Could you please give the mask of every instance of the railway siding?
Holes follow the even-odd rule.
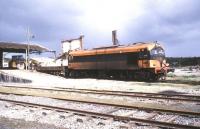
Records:
[[[105,100],[105,96],[103,99],[99,98],[84,94],[80,94],[80,93],[77,94],[65,91],[42,89],[29,89],[25,88],[9,87],[2,87],[1,85],[0,89],[1,93],[15,94],[31,96],[47,97],[52,98],[58,99],[71,101],[82,102],[97,104],[101,104],[115,106],[119,106],[129,108],[143,109],[150,110],[154,110],[161,111],[178,113],[188,115],[195,115],[199,116],[200,114],[200,110],[199,108],[195,109],[180,108],[171,106],[157,104],[153,103],[137,102],[137,103],[124,100],[119,100],[106,98]]]
[[[14,103],[16,105],[32,107],[38,108],[42,108],[46,110],[53,110],[57,112],[73,112],[77,115],[86,116],[86,119],[85,117],[81,118],[82,117],[76,118],[76,122],[83,123],[85,119],[86,120],[91,118],[88,116],[95,116],[104,117],[105,119],[109,118],[113,118],[114,121],[132,121],[137,123],[138,124],[143,125],[144,123],[157,126],[158,127],[168,127],[186,129],[193,129],[200,128],[197,126],[181,124],[178,124],[169,122],[165,122],[152,120],[147,118],[148,119],[144,119],[129,117],[127,117],[123,115],[114,115],[106,113],[103,112],[103,113],[89,111],[77,109],[59,107],[57,106],[53,106],[41,104],[29,103],[30,102],[17,101],[5,99],[0,99],[2,101],[8,102],[10,103]],[[42,112],[42,115],[45,116],[47,115],[49,111],[47,112]],[[171,118],[173,118],[172,116]]]

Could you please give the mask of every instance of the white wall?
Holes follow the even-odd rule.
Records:
[[[80,39],[75,39],[77,40],[72,40],[71,42],[65,41],[67,42],[62,42],[62,53],[68,52],[70,50],[80,49],[81,48],[81,44]]]

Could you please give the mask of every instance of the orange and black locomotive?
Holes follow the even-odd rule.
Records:
[[[90,50],[76,50],[69,52],[68,57],[68,73],[67,73],[69,77],[101,77],[126,79],[149,80],[154,80],[165,79],[166,74],[168,66],[166,62],[164,49],[161,45],[156,42],[140,42],[129,45],[125,46],[119,45],[114,46],[97,48]]]

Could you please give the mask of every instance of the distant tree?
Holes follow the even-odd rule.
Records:
[[[167,62],[172,66],[176,67],[191,66],[196,66],[200,65],[200,57],[167,57]]]

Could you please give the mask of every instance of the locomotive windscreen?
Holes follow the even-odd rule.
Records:
[[[160,60],[158,61],[163,61],[165,58],[165,53],[164,49],[160,47],[157,47],[155,48],[150,51],[151,59]]]

